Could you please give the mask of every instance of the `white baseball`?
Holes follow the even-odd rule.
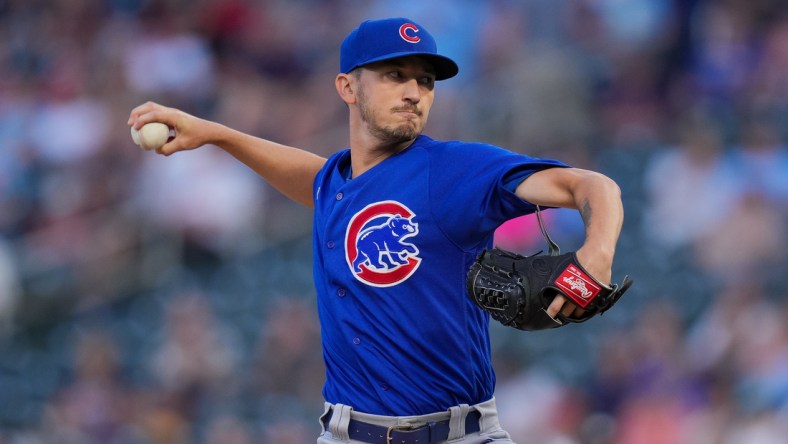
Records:
[[[157,122],[152,122],[142,126],[138,131],[133,126],[131,129],[131,137],[135,144],[146,150],[156,150],[166,143],[170,134],[170,128],[165,124]]]

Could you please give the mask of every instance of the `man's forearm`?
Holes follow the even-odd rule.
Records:
[[[614,181],[600,174],[593,174],[579,181],[574,192],[576,206],[585,225],[586,235],[584,247],[594,249],[597,253],[608,257],[612,260],[623,223],[624,215],[620,189]]]
[[[317,173],[324,164],[326,159],[310,152],[297,148],[276,143],[240,132],[219,124],[213,124],[217,126],[212,129],[213,138],[212,143],[218,146],[252,169],[279,191],[289,198],[308,207],[313,207],[312,189],[314,180]]]
[[[620,189],[616,183],[607,177],[597,173],[587,175],[575,183],[573,194],[577,208],[585,226],[585,241],[583,245],[578,251],[578,260],[586,266],[588,272],[604,283],[610,282],[612,265],[618,240],[623,223],[624,215]]]

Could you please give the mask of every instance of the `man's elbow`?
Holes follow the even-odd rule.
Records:
[[[620,199],[622,191],[618,184],[611,178],[599,172],[584,170],[584,179],[582,182],[593,189],[602,191],[608,195]]]

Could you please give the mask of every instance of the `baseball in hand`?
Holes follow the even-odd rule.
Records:
[[[156,122],[152,122],[144,125],[138,130],[133,127],[131,129],[131,136],[135,144],[146,150],[155,150],[161,147],[168,141],[170,129],[166,124]]]

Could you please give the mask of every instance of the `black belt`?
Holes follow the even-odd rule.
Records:
[[[352,419],[350,419],[348,429],[349,438],[371,444],[434,444],[448,439],[450,426],[450,420],[430,422],[420,426],[402,425],[397,425],[389,427],[371,424]],[[481,414],[474,409],[467,414],[465,424],[465,434],[471,434],[479,431]],[[328,429],[328,425],[333,414],[332,409],[322,421],[325,429]]]

